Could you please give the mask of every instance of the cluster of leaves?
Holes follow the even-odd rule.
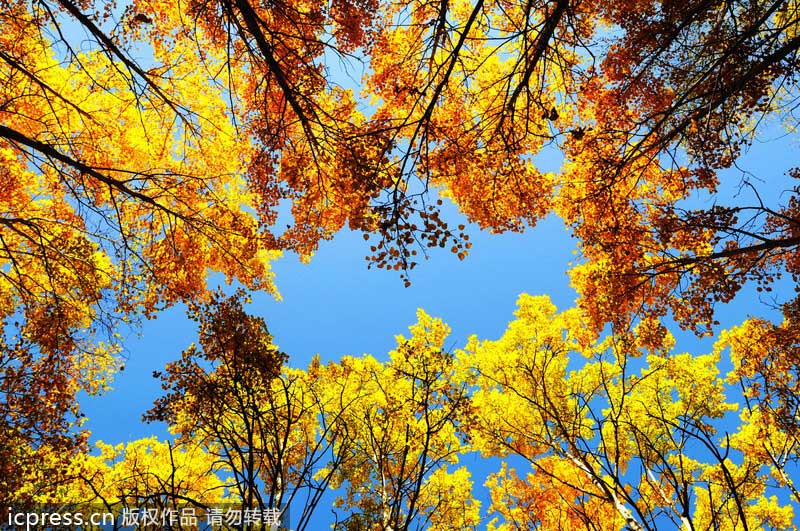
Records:
[[[199,312],[202,351],[192,346],[160,376],[168,393],[148,416],[166,419],[180,436],[175,446],[147,439],[115,448],[100,444],[101,455],[74,459],[70,478],[48,494],[59,503],[103,503],[110,508],[149,503],[166,507],[205,507],[226,501],[244,509],[284,508],[290,513],[292,529],[308,529],[325,492],[334,490],[334,530],[412,531],[549,529],[654,531],[663,528],[793,530],[794,510],[787,496],[799,503],[800,436],[797,400],[798,364],[787,360],[796,349],[795,315],[779,326],[754,320],[723,333],[709,354],[674,353],[674,338],[656,319],[641,322],[637,328],[596,339],[579,308],[558,312],[547,297],[522,295],[514,319],[499,340],[470,339],[464,348],[451,354],[442,350],[450,328],[421,310],[408,338],[399,336],[385,363],[367,355],[323,364],[315,358],[306,371],[279,367],[283,359],[260,320],[242,313],[241,298],[219,299]],[[466,456],[493,468],[485,482],[491,504],[483,508],[464,462]],[[258,352],[270,370],[237,372],[238,362]],[[735,366],[725,379],[719,375],[720,359],[729,350]],[[744,391],[740,422],[736,421],[738,386]],[[250,329],[246,342],[235,339],[240,329]],[[781,372],[773,381],[767,371]]]

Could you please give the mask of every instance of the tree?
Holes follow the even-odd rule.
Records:
[[[783,323],[777,325],[762,319],[752,319],[720,336],[720,343],[729,348],[734,370],[729,379],[741,386],[746,404],[742,412],[742,427],[740,437],[743,452],[756,462],[772,467],[779,482],[787,487],[796,501],[800,504],[800,492],[797,480],[800,463],[800,383],[800,362],[798,344],[798,307],[787,305]]]
[[[244,296],[239,292],[229,298],[217,292],[210,302],[193,308],[191,316],[200,323],[199,347],[193,345],[183,352],[181,359],[168,364],[165,371],[153,374],[162,379],[166,395],[159,399],[145,417],[149,421],[167,421],[186,444],[199,446],[216,460],[213,469],[232,476],[228,488],[242,510],[278,510],[293,514],[293,529],[305,529],[342,460],[341,435],[337,420],[338,407],[346,407],[341,398],[330,397],[324,382],[313,369],[307,372],[283,367],[286,356],[275,347],[263,320],[247,314],[243,308]],[[242,523],[247,530],[253,528],[253,524]]]
[[[796,92],[797,6],[790,2],[698,2],[645,3],[632,10],[619,2],[605,12],[609,22],[620,28],[620,38],[611,43],[595,74],[584,85],[585,105],[579,106],[578,118],[582,134],[572,134],[565,144],[567,161],[558,210],[580,240],[584,262],[571,273],[592,319],[596,324],[624,320],[632,313],[665,315],[668,309],[681,324],[701,332],[711,330],[714,302],[728,302],[745,283],[754,281],[767,289],[777,275],[788,272],[797,281],[798,218],[797,187],[789,183],[782,204],[770,204],[762,192],[785,183],[773,176],[756,176],[766,184],[760,191],[757,179],[738,181],[731,171],[748,145],[760,138],[765,120],[783,116],[789,119]],[[713,198],[710,207],[693,206],[706,193]],[[744,200],[724,200],[739,188]]]
[[[336,520],[332,527],[337,531],[360,531],[370,529],[393,531],[475,529],[479,523],[479,502],[474,498],[469,471],[463,466],[457,468],[459,455],[468,450],[459,437],[458,431],[469,402],[464,387],[453,381],[453,357],[442,349],[450,329],[439,319],[434,319],[420,310],[417,323],[410,327],[411,338],[397,337],[398,348],[389,353],[390,360],[384,364],[369,355],[361,358],[344,357],[341,362],[323,367],[328,387],[336,396],[347,397],[336,422],[345,436],[333,447],[344,456],[331,484],[341,490],[336,502]],[[341,508],[346,516],[340,518],[338,512]]]
[[[0,337],[0,508],[11,505],[25,506],[48,494],[68,474],[64,467],[70,456],[86,450],[87,433],[81,430],[84,418],[74,397],[80,388],[92,394],[105,389],[116,365],[114,350],[101,343],[97,346],[92,354],[81,353],[68,357],[62,357],[57,347],[52,349],[36,348],[34,338],[23,336],[10,345]],[[53,332],[41,330],[44,335]]]
[[[580,311],[574,309],[559,313],[546,297],[521,296],[515,319],[498,341],[479,341],[474,336],[459,357],[466,379],[473,387],[474,420],[468,426],[476,449],[488,456],[513,457],[531,471],[524,477],[506,464],[489,479],[494,511],[503,520],[493,529],[652,530],[668,527],[691,529],[792,529],[792,506],[779,503],[769,477],[786,477],[783,463],[766,461],[758,450],[760,438],[751,423],[745,422],[737,433],[721,433],[718,428],[737,405],[727,401],[729,393],[717,367],[722,350],[733,343],[723,338],[709,355],[672,354],[674,339],[656,319],[644,322],[627,334],[618,333],[594,342]],[[792,434],[775,426],[764,448]],[[781,458],[796,459],[797,447],[782,446],[788,453]]]

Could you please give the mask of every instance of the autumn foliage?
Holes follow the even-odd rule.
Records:
[[[50,497],[71,508],[100,503],[112,510],[141,507],[191,507],[202,513],[218,503],[248,511],[285,507],[292,529],[311,529],[325,511],[322,500],[331,499],[335,530],[491,529],[657,530],[662,528],[791,530],[798,496],[798,457],[797,392],[786,384],[767,384],[768,372],[793,363],[779,361],[784,330],[753,321],[724,332],[709,352],[695,355],[674,351],[675,339],[655,320],[645,321],[627,333],[594,337],[577,307],[559,312],[546,296],[522,295],[508,329],[496,341],[473,338],[450,354],[442,349],[450,330],[446,324],[420,310],[408,337],[399,336],[385,363],[366,355],[323,364],[316,358],[305,371],[281,366],[283,358],[260,320],[243,313],[240,297],[221,298],[199,310],[201,348],[192,346],[160,376],[167,392],[147,417],[166,420],[179,436],[173,444],[145,439],[114,447],[99,443],[99,455],[81,455],[65,463],[68,475]],[[262,370],[240,371],[256,352]],[[721,369],[723,356],[730,356],[735,367],[726,374]],[[482,488],[470,470],[482,470]],[[236,333],[249,328],[246,340]]]
[[[775,167],[774,174],[750,176],[737,170],[749,147],[783,126],[792,137],[796,127],[800,6],[792,1],[531,0],[353,1],[153,0],[109,1],[0,1],[0,504],[39,502],[72,490],[124,504],[133,496],[199,500],[216,489],[248,506],[309,500],[299,521],[304,526],[328,489],[341,493],[335,526],[341,529],[472,528],[491,510],[499,518],[492,528],[654,529],[669,521],[689,529],[787,529],[792,522],[785,498],[797,495],[799,295],[775,287],[800,282],[800,169]],[[456,354],[444,349],[445,325],[424,315],[388,360],[348,358],[302,370],[289,367],[260,320],[245,313],[242,294],[230,300],[210,289],[212,275],[277,296],[269,263],[288,251],[310,260],[318,247],[344,229],[359,231],[369,243],[368,266],[392,270],[409,286],[413,269],[441,247],[465,260],[472,246],[467,223],[445,218],[443,202],[452,202],[476,230],[525,231],[547,216],[559,216],[574,238],[577,256],[567,271],[578,296],[575,308],[558,314],[544,299],[522,297],[517,319],[497,342],[472,341]],[[121,330],[178,302],[187,304],[200,324],[199,343],[161,372],[166,392],[148,418],[170,422],[179,443],[134,442],[90,457],[76,395],[102,393],[120,366]],[[141,453],[203,462],[217,479],[206,485],[194,469],[185,471],[194,491],[135,481]],[[784,322],[757,316],[721,334],[714,311],[748,286],[774,294]],[[490,478],[491,506],[480,508],[458,456],[471,452],[513,460]],[[701,356],[672,353],[670,322],[701,335],[719,334],[714,352]],[[724,435],[716,426],[733,415],[734,402],[741,403],[739,432]],[[559,168],[543,165],[541,158],[558,154]],[[719,375],[721,359],[733,362],[732,373]],[[726,396],[734,385],[742,389],[742,399]],[[775,484],[789,495],[771,497]]]

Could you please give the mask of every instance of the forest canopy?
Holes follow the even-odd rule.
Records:
[[[252,508],[303,493],[316,503],[329,488],[341,493],[342,529],[472,528],[483,518],[456,459],[462,447],[496,457],[514,455],[531,463],[533,477],[506,467],[495,476],[492,504],[507,528],[654,529],[666,517],[689,529],[789,528],[788,498],[800,503],[796,485],[800,293],[774,287],[800,283],[800,168],[774,168],[762,176],[736,171],[751,144],[768,140],[776,127],[795,139],[800,9],[796,1],[366,1],[136,0],[128,2],[33,0],[0,6],[0,342],[0,503],[38,502],[75,487],[77,466],[89,499],[104,493],[95,481],[140,453],[176,456],[172,443],[142,442],[89,455],[77,393],[102,393],[119,369],[120,329],[181,302],[201,324],[200,345],[163,370],[166,395],[148,415],[169,422],[180,435],[181,459],[196,457],[221,476],[183,496],[199,502],[204,491],[224,492]],[[501,339],[449,353],[439,341],[444,325],[425,316],[387,363],[366,357],[302,369],[290,368],[272,343],[265,323],[239,313],[244,293],[226,301],[209,280],[215,272],[245,289],[278,295],[270,265],[284,252],[307,259],[344,229],[360,232],[372,247],[365,264],[392,271],[405,286],[439,247],[468,261],[471,230],[523,231],[554,215],[568,227],[578,255],[567,271],[578,296],[574,308],[558,314],[541,299],[521,299],[518,318]],[[720,333],[715,312],[749,284],[769,294],[785,319],[772,323],[764,307],[734,330]],[[700,357],[671,352],[668,327],[717,336],[714,352]],[[720,435],[712,421],[731,413],[724,385],[741,387],[740,430]],[[127,487],[145,497],[176,500],[179,493],[136,481]],[[563,159],[558,169],[539,167],[539,157],[551,152]],[[242,362],[258,368],[256,381],[234,377]],[[503,408],[520,408],[516,426],[501,423]],[[444,202],[453,203],[469,223],[448,219]],[[718,377],[716,363],[725,354],[734,372]],[[255,451],[280,458],[252,467]],[[567,371],[568,359],[587,359],[576,375]],[[234,438],[243,424],[259,444]],[[284,438],[264,430],[277,424],[284,428]],[[765,495],[768,484],[782,493],[780,499]],[[384,383],[399,378],[407,382],[394,390]],[[363,400],[383,394],[384,406]],[[148,473],[127,471],[126,481]]]

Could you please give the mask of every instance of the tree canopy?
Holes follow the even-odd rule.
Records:
[[[198,311],[201,347],[191,346],[159,376],[166,392],[148,415],[149,420],[166,419],[179,438],[172,444],[148,438],[113,447],[99,442],[100,455],[79,455],[66,463],[66,472],[56,491],[37,493],[25,488],[18,494],[72,508],[103,506],[110,511],[141,508],[168,510],[191,509],[204,518],[216,507],[233,507],[241,513],[280,508],[290,529],[312,529],[330,499],[335,531],[489,530],[506,531],[523,529],[610,530],[712,529],[793,530],[796,504],[800,502],[800,447],[796,389],[787,374],[798,369],[777,333],[755,319],[722,333],[708,353],[676,352],[674,337],[656,320],[645,321],[627,333],[594,335],[577,307],[559,312],[547,296],[521,295],[514,318],[497,341],[474,337],[451,353],[443,349],[450,332],[448,325],[420,310],[407,338],[401,334],[385,362],[368,355],[323,363],[316,357],[305,370],[280,366],[283,356],[274,346],[262,320],[243,313],[241,297],[218,297]],[[476,459],[489,471],[481,497],[473,478]],[[261,525],[239,521],[226,529],[262,529]],[[723,374],[723,356],[733,361],[733,369]],[[767,371],[783,371],[774,383]]]
[[[746,284],[770,292],[782,276],[800,284],[800,168],[775,168],[773,174],[752,176],[735,171],[749,146],[780,126],[796,137],[800,7],[793,1],[542,0],[332,1],[325,4],[292,0],[131,0],[130,2],[41,0],[0,3],[0,503],[9,503],[48,455],[85,455],[86,439],[77,393],[100,393],[119,369],[120,329],[183,302],[202,323],[200,347],[167,368],[167,394],[152,417],[171,421],[183,438],[230,467],[227,470],[250,470],[249,486],[234,472],[241,497],[271,477],[271,497],[293,496],[284,485],[291,477],[304,481],[294,492],[322,493],[330,484],[346,492],[340,506],[352,512],[341,525],[350,530],[379,519],[384,527],[472,525],[476,507],[464,497],[459,517],[445,517],[454,506],[437,504],[445,491],[467,497],[451,482],[460,439],[486,440],[476,451],[511,453],[533,462],[537,480],[524,480],[509,469],[497,476],[494,505],[507,504],[506,523],[521,516],[511,512],[520,503],[535,515],[532,498],[556,493],[576,507],[549,511],[528,526],[595,521],[601,515],[618,528],[655,526],[661,514],[680,522],[699,510],[699,528],[736,513],[731,529],[778,509],[741,484],[761,485],[765,466],[782,485],[794,485],[785,464],[796,456],[799,293],[776,293],[774,303],[784,311],[782,324],[757,316],[717,339],[745,390],[749,438],[759,430],[776,430],[761,450],[726,441],[721,454],[705,419],[724,416],[724,399],[701,407],[681,394],[702,392],[681,375],[683,358],[660,352],[671,321],[700,335],[717,333],[715,307],[731,300]],[[269,264],[285,251],[308,259],[343,228],[361,232],[372,243],[367,265],[395,271],[402,283],[413,282],[412,271],[438,247],[466,259],[472,246],[467,226],[443,215],[443,201],[452,202],[477,231],[525,231],[547,216],[559,216],[576,241],[577,257],[567,272],[578,295],[573,321],[553,332],[549,343],[530,348],[542,354],[520,361],[516,375],[481,358],[478,349],[469,363],[434,342],[400,345],[388,365],[370,359],[291,374],[273,347],[264,324],[235,314],[212,318],[212,307],[225,304],[209,290],[215,272],[247,289],[277,294]],[[219,439],[221,427],[201,420],[223,405],[221,396],[240,397],[239,406],[222,417],[246,424],[262,451],[272,454],[281,441],[264,433],[262,415],[272,414],[291,436],[316,450],[250,469],[233,463],[247,457],[236,437]],[[512,391],[531,405],[512,434],[476,422],[501,405],[487,401],[464,429],[467,402]],[[320,391],[318,377],[338,387],[340,403],[353,380],[379,400],[330,413],[337,399]],[[578,380],[566,373],[568,351],[605,357]],[[707,376],[702,393],[720,393],[713,356],[685,362]],[[690,465],[680,461],[685,440],[706,446],[711,454]],[[229,382],[240,363],[257,362],[259,382]],[[633,403],[672,401],[646,423]],[[322,454],[334,453],[336,466],[322,476],[308,476]],[[625,361],[635,350],[653,350],[634,377]],[[256,353],[249,361],[226,357],[231,340]],[[688,501],[693,488],[709,492],[708,507],[700,509]],[[375,499],[372,483],[389,473],[393,479]],[[418,449],[401,439],[422,432],[428,444]],[[558,153],[560,168],[541,167],[540,157]],[[635,461],[645,475],[637,483],[626,470]],[[548,489],[563,472],[571,490]],[[216,397],[207,404],[193,394],[196,385]],[[231,328],[231,338],[211,326],[218,317]],[[485,347],[509,362],[511,347]],[[594,442],[613,436],[616,445],[603,445],[599,456]],[[727,462],[733,448],[746,457],[736,465]],[[580,328],[581,339],[554,347]],[[404,384],[387,390],[385,382],[397,378]]]

